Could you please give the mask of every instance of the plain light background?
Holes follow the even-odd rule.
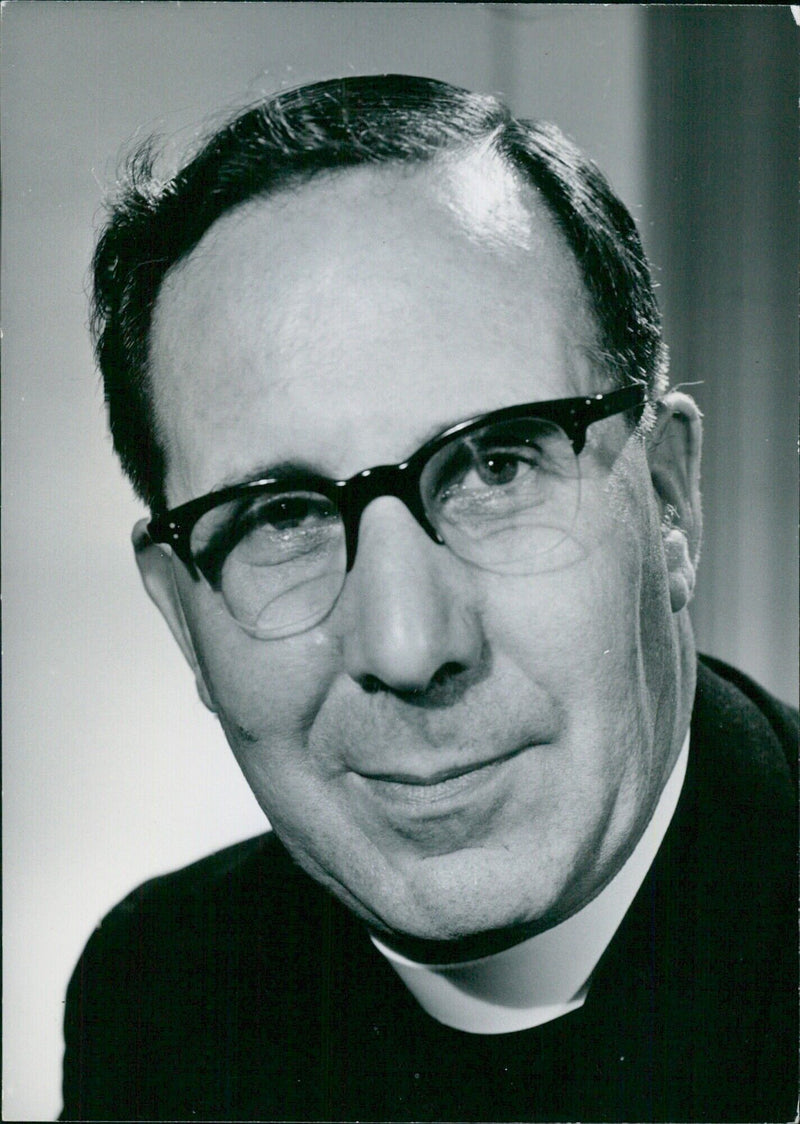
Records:
[[[87,269],[106,191],[126,145],[155,131],[182,142],[243,104],[287,85],[347,73],[405,70],[507,95],[517,114],[554,119],[598,161],[632,210],[658,267],[678,382],[703,381],[696,394],[707,414],[707,541],[696,604],[701,646],[738,664],[785,698],[796,693],[796,407],[794,138],[797,40],[788,9],[650,12],[635,6],[330,3],[66,3],[20,1],[3,5],[3,290],[4,668],[4,1119],[51,1119],[60,1107],[63,995],[70,972],[94,924],[135,883],[264,829],[264,821],[166,629],[140,588],[127,536],[141,513],[113,459],[86,331]]]

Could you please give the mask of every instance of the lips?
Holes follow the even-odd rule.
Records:
[[[460,762],[451,766],[440,767],[428,773],[395,772],[387,773],[367,772],[359,771],[359,775],[367,780],[390,785],[426,788],[430,788],[444,784],[503,763],[518,755],[531,746],[527,744],[515,748],[511,751],[494,756],[488,759],[468,763]]]
[[[461,818],[467,815],[474,831],[477,824],[488,820],[492,809],[501,807],[511,796],[517,784],[515,765],[518,757],[537,747],[529,742],[508,752],[478,761],[464,762],[422,772],[393,771],[389,773],[352,773],[353,780],[371,807],[381,809],[384,817],[403,833],[417,830],[410,825],[426,825],[426,839],[431,842],[427,832],[433,823],[453,823],[453,817]],[[445,842],[452,842],[449,833]]]

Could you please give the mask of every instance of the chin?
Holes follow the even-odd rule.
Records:
[[[506,946],[552,924],[551,917],[560,896],[557,889],[548,887],[531,894],[531,880],[521,885],[518,869],[510,879],[487,863],[482,871],[476,873],[472,864],[460,870],[451,862],[436,865],[449,866],[451,870],[427,870],[425,879],[416,879],[390,908],[380,911],[380,929],[395,942],[404,944],[431,943],[442,945]]]
[[[500,951],[524,940],[547,926],[538,921],[516,917],[501,920],[496,917],[488,918],[483,912],[462,910],[459,917],[449,916],[423,922],[418,918],[398,928],[373,927],[380,939],[400,953],[414,960],[433,964],[476,959]]]

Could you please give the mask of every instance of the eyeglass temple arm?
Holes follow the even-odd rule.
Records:
[[[571,442],[576,455],[580,454],[585,446],[586,432],[589,426],[608,417],[637,408],[643,408],[646,400],[647,387],[641,384],[635,384],[616,391],[576,400],[580,405],[580,409],[576,408],[565,422],[564,427]]]

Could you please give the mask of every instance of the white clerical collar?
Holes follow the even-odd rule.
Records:
[[[372,935],[373,944],[384,955],[423,1008],[438,1022],[469,1033],[500,1034],[532,1028],[581,1007],[588,992],[590,977],[636,895],[658,851],[677,807],[685,776],[689,749],[689,733],[648,825],[628,860],[600,894],[574,915],[559,924],[501,952],[468,962],[434,965],[417,963],[398,954]]]

